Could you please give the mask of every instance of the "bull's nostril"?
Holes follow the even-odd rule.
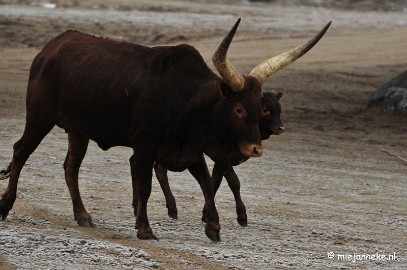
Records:
[[[285,131],[286,129],[286,127],[285,126],[281,126],[280,125],[279,130],[281,133]]]
[[[253,152],[253,156],[256,157],[260,157],[262,155],[263,151],[262,147],[254,147]]]

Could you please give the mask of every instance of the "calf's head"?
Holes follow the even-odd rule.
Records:
[[[227,52],[241,19],[238,20],[233,27],[217,48],[212,58],[214,65],[222,78],[219,84],[223,98],[214,111],[213,118],[215,122],[215,126],[222,135],[223,138],[228,138],[239,147],[241,153],[249,157],[261,156],[263,151],[261,140],[263,137],[267,137],[271,134],[281,134],[285,129],[281,122],[279,115],[281,110],[279,106],[278,99],[282,96],[278,94],[271,97],[277,103],[272,106],[272,111],[269,116],[263,109],[261,99],[263,95],[262,90],[262,86],[269,76],[293,62],[310,50],[322,37],[330,26],[330,22],[316,35],[306,43],[286,52],[266,60],[254,68],[248,76],[243,76],[227,59]],[[266,119],[267,130],[264,126],[259,128],[259,118]]]
[[[262,140],[268,139],[271,135],[279,135],[285,131],[286,129],[282,122],[280,118],[281,110],[281,106],[279,102],[282,96],[281,92],[277,93],[277,92],[272,91],[270,92],[264,92],[261,100],[262,104],[262,109],[261,116],[259,120],[259,127]]]

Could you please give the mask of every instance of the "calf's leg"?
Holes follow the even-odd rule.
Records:
[[[232,192],[233,193],[236,205],[237,220],[240,225],[245,227],[246,225],[247,227],[247,219],[246,208],[242,200],[240,190],[241,184],[240,186],[240,181],[234,170],[232,166],[230,166],[224,170],[224,175]],[[220,182],[219,184],[215,184],[215,194],[220,185]]]
[[[219,188],[222,181],[224,175],[232,192],[233,193],[236,205],[237,221],[242,226],[247,226],[247,219],[246,208],[241,198],[240,191],[240,181],[233,168],[231,165],[222,166],[215,162],[212,173],[212,179],[214,187],[214,193],[216,196],[216,193]],[[206,222],[208,213],[206,204],[203,210],[202,221]]]
[[[171,189],[169,185],[167,173],[168,171],[165,167],[155,162],[154,167],[155,173],[160,185],[165,197],[166,202],[166,206],[168,210],[168,214],[170,218],[177,219],[178,217],[177,213],[178,213],[176,205],[175,197],[173,195]]]
[[[168,210],[168,214],[170,218],[177,219],[178,217],[178,212],[177,210],[175,198],[172,193],[171,189],[169,185],[167,173],[168,171],[165,167],[161,165],[156,162],[155,164],[154,162],[154,169],[156,174],[157,180],[158,180],[165,197],[166,202],[166,206]],[[134,212],[134,215],[137,216],[138,201],[137,190],[137,186],[136,188],[135,183],[134,181],[133,190],[133,199],[132,203]],[[131,169],[132,177],[135,177],[133,169]],[[130,159],[130,163],[132,163],[133,155]]]
[[[79,169],[88,147],[89,139],[81,134],[76,132],[69,132],[68,136],[69,142],[68,152],[64,164],[65,178],[70,194],[73,206],[74,217],[77,222],[79,226],[88,227],[94,227],[91,216],[86,210],[83,204],[80,193],[78,183],[78,179]]]

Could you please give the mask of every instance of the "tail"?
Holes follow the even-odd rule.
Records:
[[[11,167],[11,163],[12,165],[11,161],[10,163],[6,169],[5,170],[1,170],[0,173],[0,180],[4,180],[10,177]]]

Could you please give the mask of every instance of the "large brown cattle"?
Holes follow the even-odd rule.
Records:
[[[270,75],[301,56],[318,42],[328,28],[329,24],[310,42],[284,54],[274,57],[254,68],[248,77],[241,75],[226,58],[227,51],[240,21],[240,18],[215,52],[213,60],[221,78],[212,72],[196,49],[187,45],[149,47],[97,37],[74,31],[68,31],[51,40],[35,58],[31,66],[27,90],[26,109],[26,125],[23,135],[14,145],[14,152],[9,171],[10,177],[7,188],[0,201],[0,214],[5,220],[15,201],[19,175],[27,159],[56,124],[68,133],[69,147],[64,165],[66,181],[72,198],[75,218],[80,225],[93,226],[92,220],[81,200],[78,184],[78,172],[90,139],[94,141],[104,150],[114,146],[130,146],[134,151],[131,161],[132,181],[138,196],[136,227],[138,237],[142,239],[155,238],[149,224],[147,213],[147,202],[150,196],[153,164],[157,162],[170,170],[179,171],[188,169],[201,185],[208,213],[208,219],[205,229],[207,236],[214,241],[220,241],[219,217],[215,206],[213,185],[202,157],[204,150],[215,162],[224,163],[223,141],[237,146],[244,155],[250,157],[262,155],[258,121],[261,110],[261,86]]]

